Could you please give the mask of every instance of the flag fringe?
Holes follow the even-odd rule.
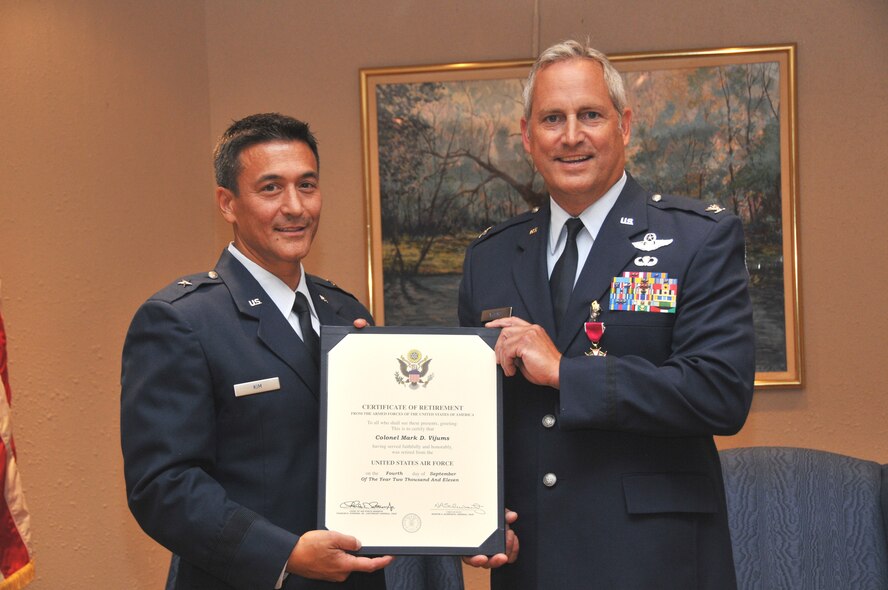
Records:
[[[29,563],[19,569],[7,578],[0,581],[0,590],[22,590],[34,579],[35,573],[35,567],[34,562],[32,559]]]

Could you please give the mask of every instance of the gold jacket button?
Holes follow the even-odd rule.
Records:
[[[544,486],[552,488],[557,482],[557,476],[553,473],[546,473],[543,477],[542,481]]]
[[[556,422],[555,416],[551,414],[548,414],[543,417],[541,421],[543,426],[548,429],[553,427]]]
[[[218,274],[216,271],[209,271],[207,274],[207,276],[211,279],[217,279],[219,275]]]

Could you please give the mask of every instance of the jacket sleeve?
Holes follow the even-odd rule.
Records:
[[[729,216],[714,224],[690,262],[672,329],[671,353],[666,361],[657,365],[639,356],[563,357],[560,366],[560,423],[564,429],[590,428],[627,431],[658,436],[729,435],[738,432],[747,417],[752,398],[754,379],[754,339],[742,227],[738,218]]]
[[[466,251],[463,266],[463,271],[459,285],[458,298],[458,313],[459,325],[463,327],[471,327],[480,325],[475,317],[472,302],[472,264],[471,259],[472,253],[472,249],[470,246]]]
[[[215,467],[215,445],[216,433],[214,394],[209,361],[194,330],[173,304],[159,300],[149,300],[137,312],[128,332],[123,350],[121,412],[121,436],[128,501],[131,511],[146,533],[184,559],[234,587],[248,589],[273,589],[298,537],[230,499],[222,487],[211,475]]]

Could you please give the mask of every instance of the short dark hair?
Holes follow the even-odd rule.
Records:
[[[319,158],[317,140],[310,130],[308,124],[294,118],[277,113],[261,113],[248,116],[233,122],[220,138],[214,150],[214,163],[216,184],[237,194],[237,180],[240,169],[239,155],[246,149],[257,144],[278,141],[299,141],[304,143],[312,150],[319,167]]]

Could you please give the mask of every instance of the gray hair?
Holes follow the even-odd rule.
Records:
[[[589,46],[588,41],[584,44],[574,40],[566,40],[550,47],[542,52],[532,66],[523,91],[524,105],[524,118],[529,121],[531,114],[533,97],[537,74],[543,69],[555,63],[575,59],[588,59],[599,63],[603,68],[605,81],[610,98],[621,119],[625,110],[627,101],[623,81],[619,73],[607,58],[605,54]]]

